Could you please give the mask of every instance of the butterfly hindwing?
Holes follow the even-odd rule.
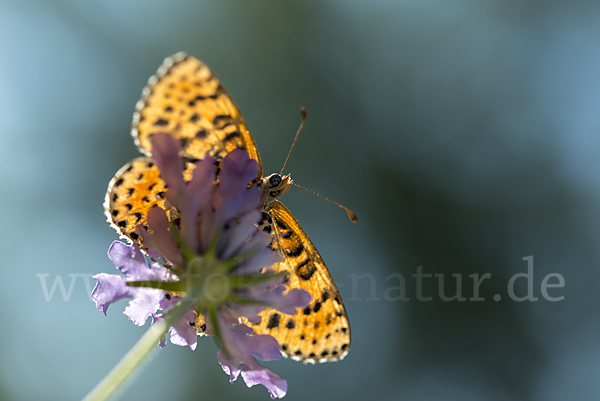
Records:
[[[122,236],[141,245],[141,238],[134,232],[137,226],[141,225],[146,227],[146,213],[153,207],[159,207],[165,209],[165,194],[167,190],[164,181],[160,178],[160,173],[152,158],[142,156],[131,161],[121,168],[110,182],[105,198],[104,204],[105,214],[109,223]],[[195,163],[189,161],[184,161],[184,179],[190,180]],[[170,212],[169,216],[174,218],[175,214]]]

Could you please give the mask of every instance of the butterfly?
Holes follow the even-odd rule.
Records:
[[[196,161],[209,155],[218,161],[234,149],[244,149],[258,162],[259,170],[257,177],[250,183],[263,190],[262,217],[258,227],[272,236],[271,248],[281,255],[281,260],[270,268],[277,272],[285,272],[285,285],[289,288],[303,288],[312,295],[311,303],[304,309],[298,308],[294,316],[282,314],[272,309],[265,309],[258,324],[253,325],[242,317],[241,321],[252,326],[257,334],[271,334],[282,345],[282,355],[306,363],[333,361],[343,359],[349,351],[351,337],[348,316],[336,285],[321,256],[305,232],[290,211],[277,199],[287,191],[292,184],[291,176],[275,173],[263,178],[261,158],[253,138],[242,115],[219,81],[204,63],[193,57],[181,52],[165,59],[155,75],[150,77],[135,108],[131,133],[138,148],[144,155],[133,160],[121,168],[110,182],[104,204],[107,220],[121,236],[141,245],[141,238],[134,232],[137,225],[146,225],[146,214],[153,207],[165,208],[165,184],[151,156],[152,138],[159,132],[166,132],[178,138],[181,147],[180,156],[185,160],[184,179],[189,180]],[[196,326],[199,333],[204,331],[203,316],[199,315]]]

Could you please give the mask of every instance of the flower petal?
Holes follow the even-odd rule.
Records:
[[[196,328],[190,325],[190,322],[195,322],[196,318],[196,315],[193,310],[190,310],[182,320],[172,328],[170,338],[171,343],[181,346],[189,346],[193,350],[195,350],[197,343],[197,337]]]
[[[245,261],[235,267],[231,273],[234,275],[250,275],[262,273],[265,267],[269,267],[281,260],[281,256],[273,251],[265,245],[266,246],[261,247]]]
[[[270,307],[278,310],[283,313],[290,315],[294,315],[296,311],[296,308],[305,308],[310,302],[312,297],[308,292],[302,289],[292,289],[287,294],[283,294],[287,287],[281,285],[271,290],[254,298],[265,303]]]
[[[215,160],[211,157],[206,157],[205,159],[198,161],[193,172],[192,178],[187,185],[186,192],[185,208],[181,210],[182,216],[182,235],[186,244],[193,250],[198,251],[197,246],[197,232],[198,228],[197,223],[197,215],[207,204],[213,191],[213,185],[215,181],[215,168],[214,170]]]
[[[281,346],[272,335],[253,334],[255,330],[243,324],[237,324],[230,329],[229,322],[225,319],[223,315],[219,315],[219,324],[223,346],[224,354],[229,359],[238,363],[243,363],[249,366],[253,366],[256,362],[253,356],[257,356],[263,360],[274,360],[281,358]]]
[[[166,197],[172,205],[179,209],[185,206],[184,202],[185,196],[185,183],[183,177],[183,162],[179,155],[180,146],[176,138],[166,133],[157,133],[152,143],[152,155],[160,171],[161,177],[167,185],[168,189],[166,193]]]
[[[223,214],[222,216],[223,222],[240,215],[256,209],[260,206],[260,202],[262,198],[262,191],[256,187],[247,188],[234,198],[230,198],[224,195],[226,201],[222,209]]]
[[[225,260],[233,256],[233,254],[238,253],[244,244],[246,244],[251,235],[257,231],[257,227],[255,224],[259,221],[261,214],[257,209],[248,213],[241,218],[239,222],[232,222],[229,228],[223,232],[220,242],[219,253],[220,259]]]
[[[197,162],[193,172],[192,178],[188,184],[187,190],[189,194],[189,198],[190,202],[186,205],[190,210],[191,213],[194,217],[198,211],[205,205],[209,198],[215,181],[215,159],[208,156],[206,158]]]
[[[239,324],[230,329],[227,321],[220,316],[221,338],[224,346],[217,352],[217,357],[225,373],[229,374],[231,383],[236,380],[241,371],[242,376],[247,386],[251,387],[257,384],[262,384],[267,388],[272,398],[281,398],[287,393],[287,384],[285,380],[268,369],[258,364],[254,358],[256,356],[264,360],[273,360],[281,357],[281,347],[275,338],[269,335],[248,335],[255,331],[244,324]]]
[[[264,361],[281,359],[281,346],[273,336],[269,335],[255,335],[246,335],[245,341],[245,346],[251,351],[253,355]],[[243,325],[237,325],[240,326],[245,326]]]
[[[223,166],[219,176],[220,185],[219,186],[219,191],[225,199],[236,199],[247,187],[249,182],[256,178],[258,171],[258,164],[256,160],[250,158],[247,152],[239,149],[235,149],[226,155],[223,161]]]
[[[160,302],[164,297],[164,291],[159,289],[138,287],[135,295],[123,312],[133,323],[139,326],[144,325],[148,317],[152,316],[159,308]]]
[[[224,372],[230,376],[230,382],[233,383],[238,377],[241,371],[237,366],[237,363],[229,358],[222,348],[217,352],[217,358]]]
[[[143,255],[136,244],[127,245],[119,241],[114,241],[109,248],[108,255],[116,268],[125,274],[130,278],[134,280],[138,280],[149,279],[152,273],[147,265]]]
[[[183,258],[179,249],[169,229],[169,223],[165,211],[157,206],[148,211],[147,216],[147,221],[149,226],[153,232],[152,234],[138,226],[135,232],[142,236],[145,245],[157,251],[176,266],[181,266],[183,263]]]
[[[104,273],[100,273],[92,277],[97,280],[97,282],[92,292],[92,299],[95,301],[97,309],[105,314],[110,304],[125,298],[130,298],[134,296],[134,288],[126,286],[126,280],[123,276],[112,275]]]
[[[244,370],[241,373],[244,380],[247,386],[251,387],[255,385],[260,384],[266,387],[272,399],[279,398],[283,398],[287,392],[287,381],[267,368],[261,367],[260,369]]]

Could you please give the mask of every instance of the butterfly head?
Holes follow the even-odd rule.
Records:
[[[275,199],[279,197],[285,193],[289,189],[292,184],[292,180],[290,174],[283,176],[278,173],[274,173],[262,179],[260,186],[263,191],[263,205],[267,205],[271,203]]]

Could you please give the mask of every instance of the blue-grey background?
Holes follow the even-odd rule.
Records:
[[[248,122],[260,150],[266,172],[279,171],[300,121],[299,106],[308,107],[308,122],[287,168],[297,182],[345,204],[359,214],[359,224],[351,224],[342,210],[296,188],[283,198],[324,256],[345,300],[353,330],[352,351],[344,361],[310,367],[285,359],[267,365],[289,380],[288,400],[597,400],[600,396],[600,3],[596,1],[538,0],[203,1],[25,0],[0,2],[0,241],[1,259],[0,400],[79,400],[101,379],[146,330],[132,325],[122,313],[126,301],[110,307],[107,318],[93,307],[82,275],[115,271],[105,252],[116,235],[104,220],[102,203],[107,183],[119,167],[138,154],[129,134],[131,115],[145,82],[165,57],[182,49],[206,62],[229,90]],[[269,398],[263,387],[247,389],[241,380],[231,385],[216,361],[213,341],[203,338],[195,352],[169,344],[124,392],[127,400],[239,399],[264,400]],[[462,274],[464,295],[472,297],[471,274],[492,274],[480,289],[487,301],[442,302],[435,279],[427,279],[423,290],[433,301],[417,302],[414,274],[419,265],[428,274],[445,274],[447,295],[456,291],[451,274]],[[534,256],[534,294],[539,301],[511,302],[506,291],[510,277],[527,269],[524,257]],[[551,303],[540,296],[541,280],[550,272],[563,275],[566,287],[551,289],[549,294],[566,298]],[[392,273],[402,273],[410,301],[386,301],[385,290],[398,284]],[[67,302],[58,288],[47,303],[41,286],[44,273],[49,289],[59,275],[67,289],[75,281]],[[354,285],[351,277],[366,273],[371,274]]]

